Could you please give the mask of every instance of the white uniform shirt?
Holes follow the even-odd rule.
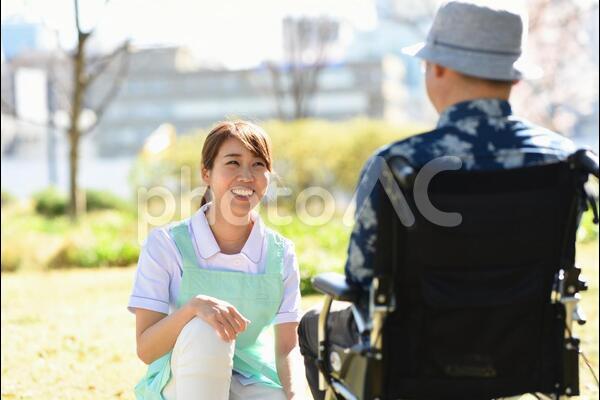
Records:
[[[141,251],[132,292],[129,300],[128,309],[134,313],[134,308],[141,308],[168,314],[175,309],[181,283],[182,269],[182,258],[166,226],[151,231]],[[210,203],[200,208],[191,218],[190,229],[198,262],[201,268],[217,270],[238,271],[251,274],[263,273],[266,267],[267,253],[267,244],[265,228],[258,214],[254,212],[250,215],[254,223],[250,234],[240,253],[236,254],[225,254],[221,252],[208,223],[205,213]],[[283,265],[283,278],[284,294],[279,310],[274,320],[275,324],[300,321],[300,300],[298,264],[293,243],[286,238]]]

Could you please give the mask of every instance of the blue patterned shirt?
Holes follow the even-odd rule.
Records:
[[[386,195],[381,182],[385,173],[381,167],[381,161],[396,156],[401,156],[415,168],[419,168],[436,158],[443,156],[457,156],[462,162],[462,170],[490,170],[507,169],[552,163],[564,159],[576,150],[574,144],[563,136],[513,116],[510,105],[507,101],[496,99],[478,99],[459,103],[449,107],[441,115],[435,130],[390,144],[376,151],[364,167],[357,187],[355,224],[351,236],[345,268],[346,278],[350,283],[359,284],[366,291],[370,285],[373,273],[374,256],[377,249],[377,231],[378,223],[375,211],[381,198]]]

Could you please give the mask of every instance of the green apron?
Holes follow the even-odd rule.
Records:
[[[276,388],[282,388],[275,366],[273,339],[268,330],[279,309],[283,295],[283,277],[282,272],[284,245],[282,237],[267,228],[267,260],[265,272],[261,274],[250,274],[233,271],[220,271],[203,269],[198,264],[189,229],[189,218],[172,227],[169,232],[183,258],[183,271],[180,291],[176,305],[178,309],[196,295],[205,295],[217,298],[230,303],[244,316],[251,321],[246,330],[237,336],[233,361],[233,370],[252,378],[260,384]],[[135,387],[136,398],[147,400],[163,400],[162,391],[166,386],[171,376],[170,358],[171,351],[149,365],[146,375]]]

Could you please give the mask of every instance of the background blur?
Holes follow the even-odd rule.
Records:
[[[277,180],[261,210],[267,222],[296,243],[300,264],[305,308],[319,301],[308,282],[317,271],[342,269],[351,225],[344,219],[361,166],[376,147],[435,127],[436,115],[426,98],[420,62],[400,54],[400,48],[424,40],[439,0],[309,0],[305,1],[257,0],[250,2],[227,0],[204,5],[184,1],[2,0],[1,98],[2,272],[2,398],[133,398],[132,388],[145,369],[135,355],[134,318],[125,309],[141,244],[151,227],[183,218],[196,210],[202,193],[198,173],[202,140],[212,124],[226,118],[246,118],[263,126],[273,139]],[[528,54],[546,71],[542,80],[518,83],[512,100],[515,112],[598,151],[599,109],[598,91],[599,25],[597,0],[534,0],[501,2],[529,10]],[[580,331],[584,350],[598,370],[598,231],[587,214],[580,232],[579,258],[592,288],[583,295],[590,322]],[[582,367],[582,398],[599,398],[589,372]],[[325,189],[329,196],[314,195],[314,186]]]

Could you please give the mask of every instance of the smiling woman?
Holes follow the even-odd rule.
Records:
[[[202,206],[208,202],[208,198],[225,200],[209,210],[209,217],[216,217],[215,210],[231,223],[237,224],[237,216],[247,215],[249,210],[255,207],[266,192],[272,167],[271,145],[268,137],[264,130],[256,125],[245,121],[224,121],[217,124],[208,135],[205,141],[202,152],[202,178],[207,186],[207,190],[202,201]],[[242,219],[241,224],[247,223]]]
[[[202,206],[191,218],[151,232],[141,253],[129,309],[136,314],[137,353],[140,359],[150,365],[146,377],[135,387],[138,399],[165,398],[171,400],[196,398],[225,399],[292,399],[303,393],[304,374],[298,347],[297,328],[300,317],[299,271],[293,243],[264,226],[254,209],[265,194],[269,183],[272,162],[270,143],[266,133],[256,125],[243,121],[226,121],[216,125],[206,138],[202,151],[202,178],[208,187]],[[274,335],[268,336],[270,326],[274,326]]]

